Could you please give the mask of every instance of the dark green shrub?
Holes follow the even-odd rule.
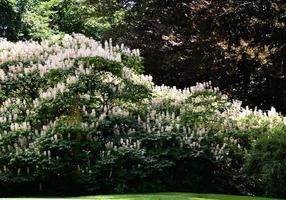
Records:
[[[250,152],[248,157],[246,166],[249,173],[259,188],[267,195],[271,196],[286,197],[286,135],[286,126],[273,130],[273,132],[265,134],[261,137],[258,138]]]

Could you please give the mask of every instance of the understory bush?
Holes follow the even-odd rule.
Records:
[[[138,50],[131,50],[123,46],[113,46],[111,40],[103,45],[82,35],[67,35],[62,38],[55,37],[42,43],[30,42],[22,42],[12,43],[5,40],[0,41],[0,81],[1,85],[0,96],[0,196],[29,195],[76,195],[81,194],[166,191],[215,192],[242,194],[262,194],[283,196],[286,192],[270,185],[277,179],[283,184],[285,160],[281,145],[285,145],[285,119],[273,109],[267,112],[242,108],[240,102],[230,100],[210,83],[201,83],[183,90],[153,84],[151,76],[142,75],[142,62]],[[270,165],[264,164],[265,155],[269,156]],[[279,135],[274,133],[280,127]],[[267,152],[273,149],[273,155]],[[264,173],[273,168],[272,172]]]
[[[256,140],[253,144],[253,148],[250,152],[247,159],[246,165],[249,172],[259,188],[257,188],[261,190],[266,192],[266,194],[273,195],[280,197],[285,197],[286,195],[286,140],[286,127],[276,127],[271,133],[265,134],[261,137]]]

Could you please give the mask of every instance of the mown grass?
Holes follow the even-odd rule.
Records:
[[[214,194],[206,194],[184,193],[156,193],[154,194],[149,194],[117,195],[109,195],[89,196],[77,197],[69,198],[71,197],[63,198],[7,198],[10,200],[24,200],[22,199],[36,200],[51,199],[56,200],[65,199],[63,200],[70,199],[75,199],[80,200],[78,199],[87,200],[277,200],[279,199],[261,197],[241,196],[228,195]]]
[[[245,196],[221,195],[215,194],[203,194],[183,193],[160,193],[158,194],[147,194],[127,195],[111,195],[97,196],[77,197],[80,199],[85,199],[104,200],[276,200],[272,198],[255,197]]]

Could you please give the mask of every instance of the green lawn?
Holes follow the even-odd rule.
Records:
[[[153,194],[123,195],[111,195],[101,196],[97,196],[77,197],[80,199],[86,199],[105,200],[273,200],[275,199],[258,197],[237,196],[226,195],[206,194],[200,194],[180,193],[160,193],[158,194]]]
[[[147,194],[125,195],[113,195],[91,196],[78,197],[70,198],[49,198],[49,200],[51,199],[56,200],[65,199],[63,200],[69,199],[98,200],[276,200],[278,199],[270,198],[257,197],[239,196],[226,195],[208,194],[203,194],[183,193],[159,193],[155,194]],[[9,198],[9,200],[21,200],[25,199],[34,200],[42,200],[45,198]]]

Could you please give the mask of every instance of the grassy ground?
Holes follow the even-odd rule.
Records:
[[[50,199],[57,200],[64,199],[64,200],[68,199],[72,199],[93,200],[278,200],[276,199],[257,197],[237,196],[227,195],[205,194],[180,193],[159,193],[157,194],[149,194],[127,195],[115,195],[93,196],[77,197],[73,198],[52,198]],[[24,200],[22,199],[36,200],[36,198],[13,198],[9,198],[9,200]],[[43,199],[43,198],[37,198],[38,199],[44,200]]]
[[[237,196],[225,195],[205,194],[198,194],[178,193],[163,193],[161,194],[152,194],[132,195],[114,195],[98,196],[78,197],[81,199],[85,199],[104,200],[275,200],[270,198],[255,197]]]

